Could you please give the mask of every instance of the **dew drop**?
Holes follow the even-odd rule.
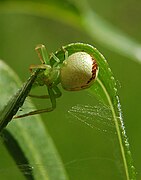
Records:
[[[114,78],[115,77],[111,76],[111,80],[114,80]]]

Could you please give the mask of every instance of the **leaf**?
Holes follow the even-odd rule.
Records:
[[[88,34],[93,40],[98,42],[102,45],[113,51],[131,59],[137,61],[135,62],[141,63],[141,52],[140,54],[141,48],[141,44],[138,42],[137,42],[132,38],[128,36],[120,30],[112,25],[104,19],[103,19],[97,14],[93,10],[88,2],[89,1],[84,0],[80,1],[74,0],[73,1],[75,5],[78,9],[80,13],[80,16],[82,20],[82,24],[84,28]]]
[[[1,112],[0,123],[0,133],[3,130],[12,119],[13,117],[17,112],[22,105],[23,107],[23,104],[30,91],[32,87],[33,82],[34,83],[37,76],[39,72],[39,70],[35,72],[27,79],[27,80],[23,85],[8,102],[5,106]]]
[[[62,62],[64,59],[64,49],[68,51],[69,55],[73,53],[82,51],[86,52],[92,56],[97,62],[99,67],[99,72],[97,80],[95,84],[90,89],[90,91],[98,97],[106,104],[110,107],[112,114],[114,123],[116,130],[116,137],[117,135],[120,150],[123,164],[123,170],[125,174],[125,176],[127,180],[132,179],[136,179],[136,175],[132,160],[128,139],[125,130],[121,109],[119,98],[117,91],[116,82],[114,78],[113,74],[106,60],[100,52],[95,48],[87,44],[79,43],[73,43],[62,47],[64,48],[63,49],[63,50],[61,49],[56,52],[56,55]],[[53,60],[54,59],[50,60],[53,61]]]
[[[91,55],[97,62],[97,63],[99,67],[99,72],[97,80],[90,90],[90,91],[98,97],[104,104],[108,105],[111,110],[113,119],[113,122],[116,129],[116,133],[115,136],[117,137],[121,156],[122,160],[122,165],[120,165],[124,173],[123,177],[128,180],[131,179],[136,179],[136,175],[132,160],[131,154],[127,137],[126,135],[122,117],[119,99],[117,91],[116,84],[115,80],[106,60],[105,59],[101,53],[95,48],[89,45],[81,43],[74,43],[65,46],[61,48],[55,53],[58,58],[59,58],[61,62],[64,60],[65,51],[63,50],[67,50],[69,54],[70,55],[75,52],[84,51]],[[10,125],[12,127],[13,131],[16,135],[17,129],[21,129],[22,126],[23,132],[22,132],[24,139],[25,140],[31,142],[32,138],[28,138],[26,137],[25,128],[24,130],[25,124],[29,127],[27,128],[29,131],[30,137],[34,137],[32,133],[33,132],[28,129],[33,128],[35,132],[36,130],[36,134],[41,129],[42,132],[42,128],[36,129],[39,125],[35,126],[33,125],[31,120],[29,120],[24,122],[22,121],[17,121],[17,126],[18,127],[14,129],[15,125],[14,125],[16,122],[13,121]],[[36,155],[37,159],[35,160],[38,160],[38,156],[35,149],[36,145],[36,142],[33,146],[32,142],[30,147]],[[51,60],[52,63],[54,63],[53,57]],[[23,149],[26,149],[24,143]],[[113,140],[115,140],[114,134],[113,136]],[[32,162],[35,163],[36,161]],[[39,140],[38,137],[37,140]],[[32,149],[35,148],[34,150]],[[29,156],[32,154],[28,155]]]
[[[51,138],[48,133],[39,115],[38,116],[34,116],[22,119],[14,120],[10,122],[7,128],[9,132],[14,138],[18,143],[29,162],[31,166],[35,167],[35,172],[33,169],[33,174],[35,179],[46,179],[44,180],[51,179],[58,179],[62,180],[62,179],[66,180],[67,176],[60,158]],[[1,110],[11,97],[18,89],[20,82],[18,78],[15,74],[6,64],[1,61],[0,62],[0,92],[1,96],[0,107]],[[29,103],[30,105],[31,107],[31,103]]]

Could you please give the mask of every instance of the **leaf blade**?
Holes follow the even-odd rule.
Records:
[[[63,47],[63,49],[66,49],[69,53],[69,55],[73,53],[83,51],[88,53],[96,60],[99,67],[99,72],[98,77],[96,82],[90,89],[90,91],[100,98],[104,103],[108,104],[111,110],[116,129],[118,141],[119,141],[119,145],[123,162],[125,175],[127,180],[133,179],[135,180],[136,178],[136,174],[135,169],[133,165],[133,162],[130,150],[129,145],[128,139],[125,130],[120,103],[115,80],[112,72],[105,58],[104,57],[97,49],[90,45],[81,43],[73,43]],[[59,50],[55,53],[63,62],[64,54],[63,50]]]
[[[47,131],[39,115],[38,116],[34,116],[22,119],[15,120],[11,121],[7,127],[7,129],[14,137],[22,149],[26,157],[29,161],[31,165],[35,166],[34,178],[38,180],[41,176],[42,178],[43,179],[56,179],[56,178],[61,180],[64,179],[64,180],[68,179],[67,175],[63,166],[63,164],[50,136]],[[9,96],[10,98],[12,91],[14,95],[14,92],[18,89],[20,82],[18,78],[15,74],[6,64],[1,61],[0,66],[0,75],[1,73],[0,81],[0,87],[1,96],[3,93],[3,97],[2,100],[0,104],[0,108],[1,110],[4,106],[5,102],[9,100]],[[7,87],[7,90],[5,91],[4,87]],[[55,170],[54,172],[54,168],[55,166]]]

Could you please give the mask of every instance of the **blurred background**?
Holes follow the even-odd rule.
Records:
[[[106,58],[113,73],[117,81],[119,95],[121,102],[124,120],[132,154],[137,172],[138,179],[141,179],[141,168],[140,164],[141,160],[140,149],[140,131],[141,123],[140,119],[141,113],[140,109],[141,95],[141,85],[140,81],[141,73],[141,10],[141,0],[121,0],[117,1],[111,0],[89,0],[77,2],[78,0],[58,0],[10,1],[0,0],[0,59],[4,60],[18,75],[23,82],[29,77],[29,71],[28,69],[30,64],[40,64],[39,60],[34,50],[35,46],[40,43],[45,44],[49,52],[54,52],[62,46],[74,42],[82,42],[90,44],[97,48]],[[102,180],[103,177],[108,180],[116,179],[118,180],[124,178],[117,170],[113,163],[114,155],[113,151],[117,151],[114,146],[110,148],[112,139],[112,132],[108,133],[103,133],[103,129],[97,125],[83,123],[83,116],[81,121],[73,117],[68,111],[73,107],[79,104],[94,106],[100,103],[87,91],[75,92],[74,93],[66,92],[61,89],[63,96],[57,100],[57,109],[51,113],[42,115],[45,124],[54,142],[68,172],[70,179],[76,180],[80,179],[82,180],[93,179]],[[37,100],[35,103],[37,107],[48,105],[45,101],[44,102]],[[44,94],[40,88],[35,92]],[[8,159],[0,162],[2,166]]]

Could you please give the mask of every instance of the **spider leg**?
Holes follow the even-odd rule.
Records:
[[[50,65],[50,62],[48,54],[46,49],[44,45],[42,44],[38,44],[40,45],[37,45],[35,49],[42,64],[46,64]]]
[[[48,68],[49,70],[50,68],[50,66],[44,64],[36,65],[32,64],[34,65],[30,65],[29,69],[31,73],[34,69],[39,69],[44,70]]]
[[[56,97],[62,96],[61,95],[61,93],[58,87],[57,86],[53,88],[51,88],[47,87],[48,91],[48,98],[50,98],[52,106],[48,108],[44,109],[35,110],[28,113],[13,117],[15,118],[13,119],[20,118],[24,117],[38,114],[42,113],[49,112],[53,111],[56,107]],[[54,92],[55,90],[56,94]]]
[[[64,51],[65,55],[65,60],[68,59],[68,55],[69,57],[68,52],[63,46],[62,49]]]
[[[59,98],[62,94],[58,87],[57,86],[53,86],[55,87],[52,87],[52,91],[53,89],[55,93],[54,94],[55,98]],[[51,97],[48,95],[35,95],[29,94],[28,96],[30,97],[42,99],[48,99]]]
[[[60,62],[59,58],[57,56],[56,57],[54,53],[51,53],[51,58],[52,56],[55,61],[56,61],[53,65],[53,67],[56,67]]]
[[[53,89],[55,92],[56,98],[60,97],[62,94],[60,90],[57,86],[54,86]]]

